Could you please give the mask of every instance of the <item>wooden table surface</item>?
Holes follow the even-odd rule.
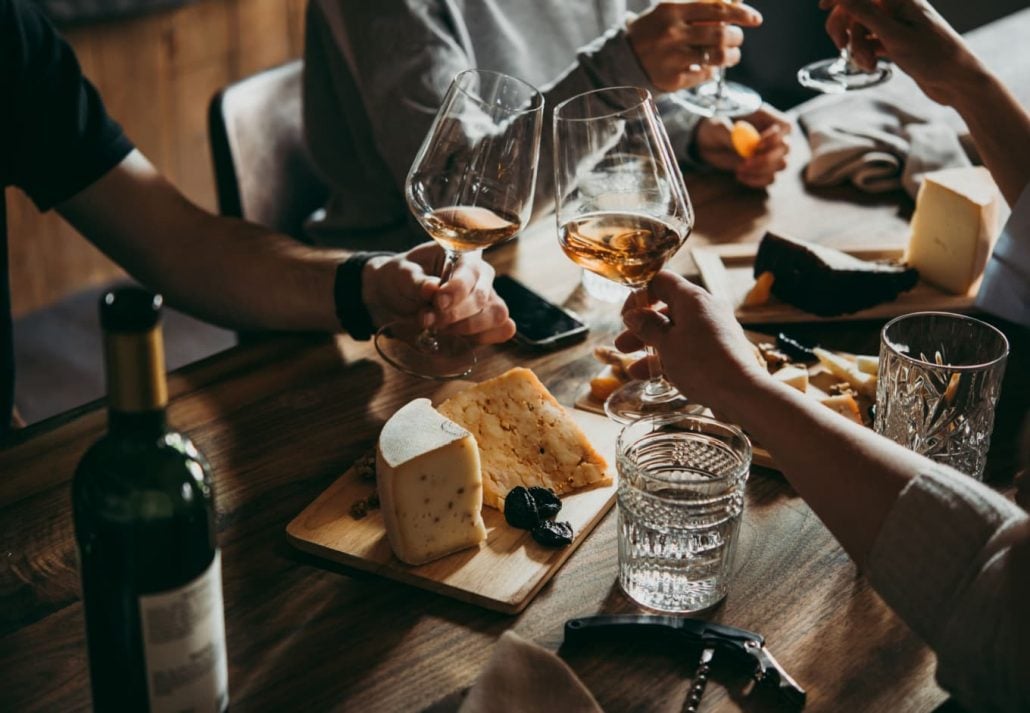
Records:
[[[293,550],[285,540],[284,526],[372,444],[383,421],[402,404],[435,388],[384,366],[367,343],[313,337],[280,339],[223,353],[170,376],[170,422],[188,432],[214,466],[224,585],[232,706],[235,711],[335,710],[408,711],[432,706],[470,685],[501,633],[510,629],[551,649],[559,649],[565,619],[605,612],[638,611],[617,587],[615,517],[609,514],[526,610],[513,618],[316,560]],[[781,663],[809,691],[809,711],[928,711],[947,698],[933,681],[934,657],[886,607],[821,523],[778,473],[756,470],[752,473],[731,594],[711,616],[719,621],[762,632]],[[80,455],[104,429],[105,415],[99,403],[24,430],[0,455],[0,711],[88,709],[89,686],[68,484]],[[693,176],[688,181],[698,217],[692,243],[755,240],[768,228],[827,243],[905,241],[910,203],[897,194],[872,198],[845,189],[809,194],[798,179],[808,153],[798,136],[789,169],[767,194],[741,191],[723,176]],[[490,256],[500,270],[514,273],[546,295],[580,310],[594,327],[589,342],[544,356],[509,345],[484,351],[475,378],[490,377],[518,364],[532,367],[563,403],[570,404],[596,367],[590,345],[610,340],[618,307],[593,301],[578,288],[578,271],[558,249],[553,225],[546,222]],[[609,711],[680,711],[696,663],[665,643],[623,640],[560,652]],[[878,324],[852,324],[819,328],[830,346],[875,349]],[[715,680],[709,687],[701,710],[764,710]],[[977,35],[977,45],[990,50],[992,37],[1028,35],[1029,11]],[[992,451],[991,474],[1002,484],[1013,473],[1011,435],[1007,430]],[[675,266],[690,273],[689,251],[682,251]],[[1019,418],[999,415],[1000,433]]]

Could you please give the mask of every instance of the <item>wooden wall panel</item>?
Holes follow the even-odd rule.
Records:
[[[110,112],[149,159],[192,200],[214,211],[216,202],[207,135],[206,111],[211,96],[227,83],[302,55],[305,0],[201,0],[181,8],[132,19],[70,29],[65,35],[76,50],[85,73],[97,85]],[[45,306],[72,292],[120,276],[120,270],[53,212],[41,215],[24,195],[13,189],[6,190],[13,308],[15,316]]]

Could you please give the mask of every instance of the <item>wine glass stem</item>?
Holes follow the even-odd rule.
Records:
[[[677,393],[672,385],[665,379],[657,352],[653,346],[648,345],[645,347],[648,357],[649,378],[644,387],[643,399],[649,402],[662,401]],[[643,309],[649,308],[651,304],[646,285],[634,293],[638,306]]]
[[[856,73],[861,71],[859,67],[853,63],[849,43],[841,49],[840,56],[840,62],[845,72],[851,74]]]
[[[452,275],[460,260],[461,253],[456,251],[445,248],[445,261],[441,272],[439,286],[443,287]],[[422,349],[428,352],[433,353],[438,352],[440,347],[436,331],[433,327],[426,327],[419,335],[416,340],[417,345]]]
[[[725,67],[719,67],[715,69],[716,92],[716,98],[720,103],[725,97],[725,87],[726,83],[725,74]]]

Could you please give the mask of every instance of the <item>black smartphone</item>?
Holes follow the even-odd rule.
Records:
[[[509,312],[517,327],[516,339],[526,345],[541,348],[556,348],[584,338],[589,328],[572,313],[548,301],[515,279],[505,275],[495,277],[494,284],[495,290],[508,306]]]

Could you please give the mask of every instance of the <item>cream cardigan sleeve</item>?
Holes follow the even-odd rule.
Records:
[[[887,518],[869,555],[868,577],[881,596],[938,655],[937,681],[970,711],[1030,711],[1030,671],[1026,667],[1028,642],[1020,639],[1019,632],[1029,631],[1030,601],[1020,601],[1014,579],[1030,575],[1025,568],[1018,569],[1011,552],[1017,531],[1025,527],[1028,517],[1026,512],[988,487],[943,465],[917,476],[904,488]]]

